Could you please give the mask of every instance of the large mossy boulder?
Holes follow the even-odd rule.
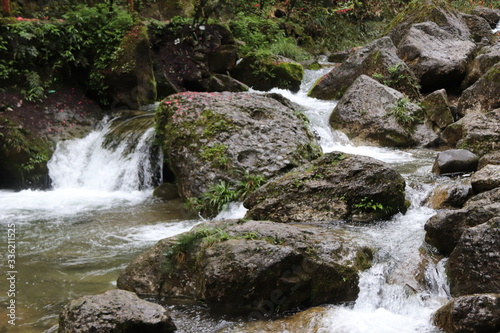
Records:
[[[389,37],[383,37],[369,44],[353,53],[349,58],[318,80],[309,92],[309,96],[321,99],[340,99],[355,80],[362,74],[372,77],[384,84],[398,90],[413,99],[420,99],[420,94],[417,85],[417,81],[414,75],[405,63],[396,55],[396,48]]]
[[[106,83],[110,90],[111,106],[116,107],[125,106],[131,109],[135,109],[139,107],[154,103],[157,95],[156,85],[150,51],[150,44],[147,27],[143,25],[136,25],[124,36],[116,53],[113,61],[110,66],[111,70],[106,73]]]
[[[298,91],[304,74],[303,66],[284,57],[270,54],[250,53],[241,60],[231,72],[231,75],[238,80],[257,90],[267,91],[273,88],[289,89],[294,92]]]
[[[441,136],[445,144],[451,147],[455,147],[467,149],[475,153],[480,156],[497,151],[500,146],[500,108],[484,113],[473,112],[475,113],[469,113],[464,117],[446,127]]]
[[[157,112],[157,129],[168,164],[176,178],[180,195],[184,198],[199,197],[215,185],[233,183],[250,180],[245,175],[261,176],[266,179],[283,173],[319,156],[322,151],[308,129],[305,116],[287,100],[279,95],[271,94],[219,93],[198,93],[190,92],[172,95],[161,102]]]
[[[468,62],[476,49],[476,45],[471,39],[471,33],[461,13],[451,7],[446,1],[440,0],[414,1],[390,23],[390,29],[388,33],[396,46],[398,55],[410,68],[415,74],[423,91],[431,91],[442,88],[447,88],[459,86],[466,72]]]
[[[462,235],[467,229],[486,222],[496,216],[500,215],[500,188],[482,193],[471,198],[465,203],[463,209],[453,210],[444,210],[440,211],[426,222],[425,227],[426,234],[425,238],[426,242],[437,248],[440,253],[449,256],[455,248]]]
[[[447,333],[471,333],[500,332],[500,293],[493,294],[482,294],[463,296],[452,300],[437,311],[433,316],[433,323],[442,330]]]
[[[209,222],[195,227],[192,231],[161,241],[132,261],[118,279],[118,287],[135,292],[141,296],[155,298],[167,304],[171,298],[181,298],[204,303],[221,311],[227,312],[242,311],[250,317],[261,319],[276,312],[281,312],[305,306],[354,301],[358,293],[359,270],[371,267],[372,252],[357,240],[343,232],[305,225],[287,225],[265,221],[227,221]]]
[[[332,128],[345,132],[350,139],[355,143],[376,145],[392,147],[406,147],[420,145],[430,145],[437,137],[431,129],[422,124],[424,112],[419,106],[413,103],[401,93],[380,83],[365,75],[360,75],[349,88],[334,109],[330,117],[329,121]],[[421,131],[425,131],[426,135],[422,135]]]
[[[58,333],[87,333],[91,332],[108,333],[113,333],[117,332],[126,333],[144,332],[153,333],[167,333],[174,332],[176,328],[166,309],[159,305],[141,299],[134,293],[122,290],[111,290],[99,295],[94,295],[84,296],[72,301],[64,307],[60,315]]]
[[[369,222],[380,219],[386,219],[397,213],[406,211],[405,200],[405,181],[396,171],[386,164],[372,158],[335,152],[329,153],[314,161],[292,170],[283,176],[273,179],[250,195],[243,203],[249,210],[245,217],[255,219],[263,219],[281,222],[323,222],[344,221]]]
[[[463,92],[460,98],[457,107],[458,114],[466,115],[470,113],[486,113],[498,108],[500,108],[500,62],[496,62],[498,63],[491,68],[477,81]]]
[[[447,263],[447,272],[450,285],[450,291],[453,296],[459,296],[480,293],[496,293],[500,291],[500,216],[495,217],[487,222],[468,229],[464,232],[455,248],[451,254]]]

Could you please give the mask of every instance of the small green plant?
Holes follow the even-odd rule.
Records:
[[[397,100],[395,106],[388,110],[387,115],[394,117],[397,123],[403,126],[409,126],[413,124],[416,120],[414,116],[412,115],[412,111],[410,107],[410,100],[406,97],[402,97]]]
[[[212,166],[225,170],[229,169],[230,165],[230,160],[227,154],[227,145],[217,144],[211,147],[207,147],[202,150],[201,155],[205,160],[211,162]]]
[[[352,205],[356,208],[366,211],[372,211],[385,210],[385,207],[380,203],[375,202],[374,200],[367,197],[364,197],[359,203]]]

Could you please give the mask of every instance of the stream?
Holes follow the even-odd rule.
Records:
[[[144,131],[139,135],[130,133],[123,120],[109,120],[85,138],[60,142],[48,166],[53,186],[51,190],[0,191],[1,271],[14,271],[16,279],[15,296],[16,326],[8,324],[8,281],[3,277],[1,284],[0,332],[56,332],[59,311],[71,300],[87,294],[96,294],[115,288],[118,275],[134,257],[161,239],[187,231],[202,220],[188,215],[180,199],[164,202],[152,198],[152,189],[161,176],[161,154],[152,148],[152,112],[143,112],[131,118],[144,123]],[[424,223],[436,212],[421,204],[433,188],[446,180],[432,176],[431,169],[436,153],[430,150],[418,149],[399,150],[386,148],[353,146],[344,134],[330,130],[328,119],[336,101],[321,101],[307,97],[307,92],[316,79],[325,74],[326,70],[307,71],[300,91],[296,94],[278,89],[273,90],[302,106],[312,129],[318,137],[324,152],[337,151],[370,156],[389,163],[404,176],[407,182],[407,199],[411,201],[411,207],[405,215],[399,214],[389,221],[383,221],[369,226],[345,225],[337,226],[369,242],[376,253],[373,267],[361,274],[359,297],[353,305],[324,305],[318,328],[312,331],[305,328],[299,332],[330,332],[341,333],[440,332],[430,324],[430,315],[449,299],[443,261],[424,244]],[[215,332],[267,332],[262,328],[246,324],[245,318],[232,319],[210,314],[202,307],[177,305],[169,307],[180,333]],[[15,268],[7,264],[7,233],[15,226]],[[242,218],[246,210],[236,202],[216,218]],[[111,142],[106,134],[120,125],[123,121],[122,140]]]

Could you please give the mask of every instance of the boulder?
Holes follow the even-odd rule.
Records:
[[[472,175],[471,183],[475,193],[479,193],[491,190],[500,187],[500,165],[495,165],[491,164],[487,165],[480,170],[476,172]]]
[[[484,155],[488,153],[497,151],[500,146],[500,108],[498,109],[484,113],[476,113],[468,114],[456,122],[446,127],[441,136],[445,144],[451,147],[458,147],[467,149],[479,155]]]
[[[384,84],[402,92],[413,99],[420,99],[420,94],[417,87],[415,76],[405,63],[396,55],[396,48],[389,37],[383,37],[354,52],[350,57],[341,64],[335,67],[328,73],[318,80],[309,92],[309,96],[321,99],[340,99],[355,80],[362,74],[375,78]]]
[[[441,185],[435,188],[431,194],[427,202],[430,207],[434,209],[445,209],[462,208],[465,202],[471,197],[472,193],[472,187],[469,185],[460,184],[462,185]]]
[[[433,316],[433,323],[442,330],[447,333],[471,333],[500,332],[500,294],[495,294],[483,294],[462,296],[454,299],[439,309]]]
[[[159,305],[141,299],[134,293],[122,290],[111,290],[99,295],[84,296],[72,301],[63,308],[59,318],[59,333],[85,333],[89,332],[110,333],[118,332],[125,333],[141,332],[162,333],[174,332],[176,328],[166,309]]]
[[[478,45],[486,45],[494,42],[494,35],[493,35],[489,24],[487,20],[480,16],[472,15],[462,14],[462,19],[465,23],[469,29],[471,35],[471,39]]]
[[[106,73],[106,85],[110,87],[110,103],[112,107],[116,108],[124,106],[130,109],[135,109],[155,102],[157,96],[156,85],[150,51],[150,43],[147,28],[142,25],[137,25],[132,28],[130,32],[126,34],[122,40],[114,60],[111,64],[111,70]]]
[[[270,54],[250,53],[241,60],[232,71],[231,75],[236,79],[257,90],[267,91],[273,88],[289,89],[294,92],[298,92],[304,73],[303,66],[284,57]]]
[[[451,149],[438,153],[438,154],[433,165],[432,172],[439,174],[455,174],[471,172],[476,171],[479,159],[479,157],[475,154],[470,151],[463,149]]]
[[[465,203],[463,208],[458,210],[444,210],[438,212],[427,221],[424,228],[426,232],[425,241],[438,249],[439,252],[447,256],[451,254],[458,242],[464,231],[471,227],[484,223],[493,218],[500,215],[500,188],[495,190],[484,192],[471,198]]]
[[[272,180],[251,194],[244,202],[244,206],[248,208],[246,218],[257,219],[267,219],[279,222],[330,222],[342,220],[368,222],[379,219],[387,219],[399,212],[405,212],[405,181],[396,171],[386,164],[371,158],[334,152],[329,153],[310,163],[292,170],[285,175]]]
[[[485,19],[489,24],[491,29],[495,28],[500,20],[500,10],[486,7],[479,7],[479,6],[474,8],[471,12],[472,15],[476,15],[481,17]]]
[[[496,151],[485,155],[480,158],[478,165],[478,170],[479,170],[488,165],[500,165],[500,149]]]
[[[407,147],[417,145],[422,138],[416,134],[415,129],[423,117],[423,110],[408,99],[401,93],[380,83],[365,75],[361,75],[352,84],[338,103],[330,116],[329,123],[335,129],[344,131],[350,139],[356,143],[370,144],[393,147]],[[425,144],[429,144],[428,140],[436,137],[431,129],[428,129]]]
[[[426,117],[436,126],[440,129],[443,129],[450,124],[454,122],[454,119],[449,106],[446,90],[444,89],[440,89],[429,94],[423,99],[422,104]]]
[[[222,74],[226,74],[234,69],[236,65],[238,58],[238,47],[234,44],[228,44],[215,47],[215,49],[210,51],[208,55],[208,62],[209,70],[214,73]]]
[[[168,164],[175,177],[181,198],[197,198],[210,189],[223,182],[231,186],[242,181],[250,181],[249,176],[261,176],[266,179],[278,175],[319,156],[322,151],[308,130],[305,116],[286,99],[279,95],[273,94],[219,93],[203,93],[188,92],[173,95],[162,101],[157,112],[157,130]],[[226,194],[234,193],[230,188]]]
[[[450,291],[453,296],[459,296],[478,293],[497,293],[500,289],[500,246],[500,215],[491,219],[487,222],[468,229],[464,232],[455,248],[451,254],[447,263],[447,272],[450,285]]]
[[[458,37],[447,31],[434,22],[425,22],[412,25],[397,47],[399,56],[410,68],[413,71],[424,91],[430,91],[442,88],[447,88],[452,84],[456,84],[461,82],[465,75],[468,63],[477,47],[472,41]]]
[[[497,83],[500,82],[500,62],[498,62],[491,68],[472,85],[463,92],[458,102],[457,109],[458,113],[462,115],[466,115],[470,113],[486,113],[495,109],[500,108],[500,85]]]
[[[303,306],[313,306],[326,303],[335,303],[355,300],[358,293],[358,270],[370,267],[372,252],[359,241],[343,232],[307,225],[287,225],[265,221],[246,221],[227,220],[203,223],[189,232],[161,241],[132,261],[118,279],[118,287],[135,292],[146,297],[153,297],[168,303],[171,298],[181,298],[204,303],[223,312],[243,312],[257,318]]]
[[[497,63],[500,61],[500,43],[496,43],[490,46],[486,46],[480,49],[477,56],[474,59],[468,66],[466,76],[461,86],[464,90],[469,87],[473,84],[490,69]]]

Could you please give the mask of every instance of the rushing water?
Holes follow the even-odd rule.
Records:
[[[54,189],[47,191],[26,190],[18,192],[0,191],[0,223],[2,235],[7,235],[7,226],[14,224],[16,231],[16,326],[7,325],[7,306],[0,308],[0,331],[6,326],[9,332],[55,332],[57,325],[57,317],[63,305],[72,299],[87,294],[95,294],[114,288],[117,276],[132,258],[159,240],[188,230],[201,220],[189,218],[180,201],[160,202],[152,198],[151,193],[161,174],[160,166],[161,156],[152,149],[151,114],[143,114],[133,118],[144,128],[141,132],[130,130],[130,120],[119,120],[124,124],[110,121],[84,138],[60,143],[48,166]],[[359,237],[367,240],[376,251],[373,267],[360,275],[360,296],[354,305],[344,306],[327,305],[319,325],[322,332],[352,333],[361,332],[434,332],[429,315],[447,300],[448,294],[442,263],[425,246],[423,224],[435,212],[421,205],[422,201],[435,185],[430,169],[435,153],[424,150],[399,150],[382,148],[353,146],[343,134],[331,130],[328,124],[328,116],[335,106],[336,101],[321,101],[307,97],[306,93],[317,78],[327,72],[321,71],[307,71],[301,90],[295,94],[282,90],[275,90],[303,107],[325,152],[339,150],[347,153],[368,155],[391,164],[407,179],[407,195],[412,204],[407,214],[370,226],[339,226]],[[209,314],[203,308],[175,306],[171,309],[180,333],[215,332],[222,328],[233,332],[261,332],[266,330],[248,328],[244,321],[227,321]],[[234,204],[217,218],[240,218],[246,213],[240,204]],[[0,302],[7,305],[6,285],[3,279]],[[6,251],[2,250],[1,266],[7,272]],[[114,143],[108,134],[111,130],[122,136]]]

